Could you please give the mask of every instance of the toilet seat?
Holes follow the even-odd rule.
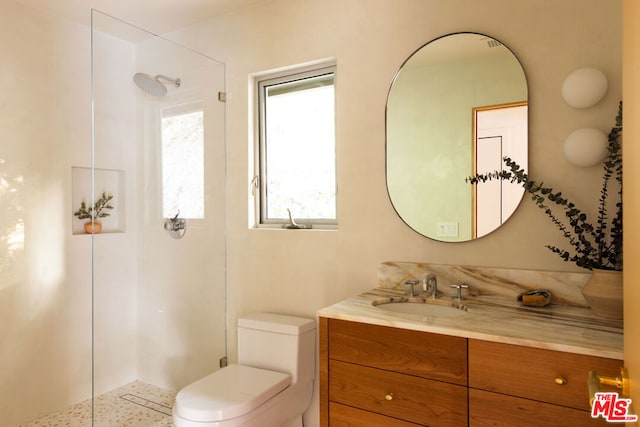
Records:
[[[213,373],[191,384],[183,389],[177,394],[174,407],[174,413],[184,419],[199,422],[209,422],[220,421],[238,417],[251,411],[290,385],[292,377],[288,374],[247,366],[232,364]]]

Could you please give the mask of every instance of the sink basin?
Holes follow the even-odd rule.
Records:
[[[414,299],[398,300],[383,299],[372,302],[373,306],[379,309],[397,313],[416,314],[426,316],[464,316],[468,310],[467,306],[447,300]]]

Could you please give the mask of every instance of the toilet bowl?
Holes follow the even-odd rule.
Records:
[[[238,426],[273,427],[287,427],[302,426],[302,415],[311,401],[315,371],[315,321],[310,319],[267,313],[252,313],[238,320],[238,364],[232,364],[196,381],[179,391],[176,397],[173,410],[173,422],[175,427],[234,427]]]

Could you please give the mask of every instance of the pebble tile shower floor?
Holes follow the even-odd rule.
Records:
[[[172,427],[171,412],[175,394],[176,393],[137,381],[135,381],[122,387],[95,397],[95,418],[94,427]],[[57,412],[20,426],[21,427],[91,427],[91,400],[89,399]]]

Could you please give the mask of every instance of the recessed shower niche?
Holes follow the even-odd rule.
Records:
[[[102,225],[101,233],[122,233],[126,231],[125,210],[125,171],[108,169],[96,169],[94,171],[94,185],[95,193],[94,198],[97,202],[102,195],[112,196],[108,203],[112,208],[102,210],[108,215],[98,219]],[[91,234],[85,231],[84,225],[90,219],[79,219],[75,214],[81,208],[83,201],[87,209],[91,208],[93,212],[92,190],[91,185],[92,181],[91,168],[81,167],[72,167],[72,235]]]

